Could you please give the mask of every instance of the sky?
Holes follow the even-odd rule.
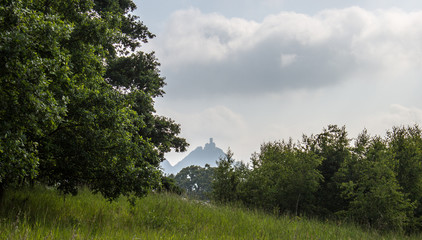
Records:
[[[181,125],[181,134],[191,145],[186,153],[170,153],[165,156],[173,165],[198,146],[204,146],[212,136],[217,146],[224,150],[231,149],[236,160],[248,162],[252,153],[259,151],[262,143],[286,139],[301,140],[303,134],[310,135],[319,133],[330,124],[345,126],[350,138],[355,138],[365,127],[371,135],[385,136],[386,132],[394,126],[420,125],[422,121],[422,20],[422,0],[354,0],[324,0],[316,1],[294,0],[210,0],[134,0],[138,7],[135,12],[156,37],[142,47],[142,51],[154,51],[159,62],[162,76],[166,77],[165,96],[156,100],[157,114],[171,118]]]

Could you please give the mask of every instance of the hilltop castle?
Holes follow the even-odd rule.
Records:
[[[183,159],[173,166],[166,160],[162,162],[161,166],[164,171],[168,174],[175,174],[184,168],[193,165],[204,167],[207,164],[213,167],[217,166],[216,163],[220,158],[226,156],[222,149],[218,148],[214,142],[213,138],[209,138],[209,143],[206,143],[204,147],[199,146],[191,152]]]

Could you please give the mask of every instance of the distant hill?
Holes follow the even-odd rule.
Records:
[[[222,149],[218,148],[214,142],[213,143],[213,138],[210,138],[210,142],[205,144],[204,148],[200,146],[191,152],[183,159],[175,165],[173,166],[166,160],[162,162],[160,166],[166,174],[176,174],[182,169],[189,166],[194,165],[204,167],[207,163],[212,167],[217,166],[216,161],[225,156],[225,154]]]

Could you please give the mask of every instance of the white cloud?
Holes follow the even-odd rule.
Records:
[[[182,125],[182,136],[187,138],[193,148],[205,144],[213,136],[217,145],[225,150],[230,146],[238,159],[247,160],[252,152],[258,150],[260,143],[292,137],[297,140],[303,134],[318,133],[329,124],[346,125],[351,137],[355,137],[366,127],[371,134],[383,134],[393,126],[422,123],[422,98],[420,94],[422,70],[422,12],[406,12],[396,9],[368,11],[358,7],[325,10],[313,15],[284,12],[269,16],[258,22],[237,18],[227,18],[219,14],[205,14],[195,8],[176,12],[170,19],[165,32],[151,43],[162,65],[163,75],[167,77],[166,95],[157,108],[159,113],[172,118]],[[172,158],[180,161],[181,156]]]
[[[235,51],[240,48],[248,45],[249,39],[253,39],[252,35],[254,32],[253,26],[258,24],[253,22],[235,18],[228,19],[218,14],[203,14],[197,9],[192,8],[188,10],[178,11],[173,14],[170,20],[163,38],[164,39],[157,48],[163,50],[164,58],[167,64],[178,67],[184,64],[201,63],[207,63],[215,61],[220,61],[227,58],[231,51]]]
[[[297,58],[297,55],[295,54],[281,54],[281,66],[282,68],[287,67],[295,62]]]
[[[334,85],[347,80],[356,73],[371,80],[374,75],[395,76],[422,67],[422,12],[409,13],[394,9],[371,12],[357,7],[323,11],[313,16],[289,12],[284,12],[266,17],[261,23],[238,18],[227,18],[218,14],[205,14],[196,9],[178,11],[171,17],[166,31],[154,43],[154,48],[163,65],[163,71],[169,79],[169,89],[180,94],[187,91],[194,97],[202,95],[277,93],[291,89],[303,88],[313,89]]]

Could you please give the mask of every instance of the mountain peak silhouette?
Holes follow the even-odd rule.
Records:
[[[182,169],[189,166],[193,165],[203,167],[208,164],[212,167],[218,166],[216,163],[220,158],[226,156],[223,150],[217,147],[212,138],[210,138],[208,143],[206,143],[204,149],[202,146],[198,146],[196,149],[191,152],[183,159],[179,162],[173,166],[165,159],[160,165],[163,170],[166,174],[176,174]]]

